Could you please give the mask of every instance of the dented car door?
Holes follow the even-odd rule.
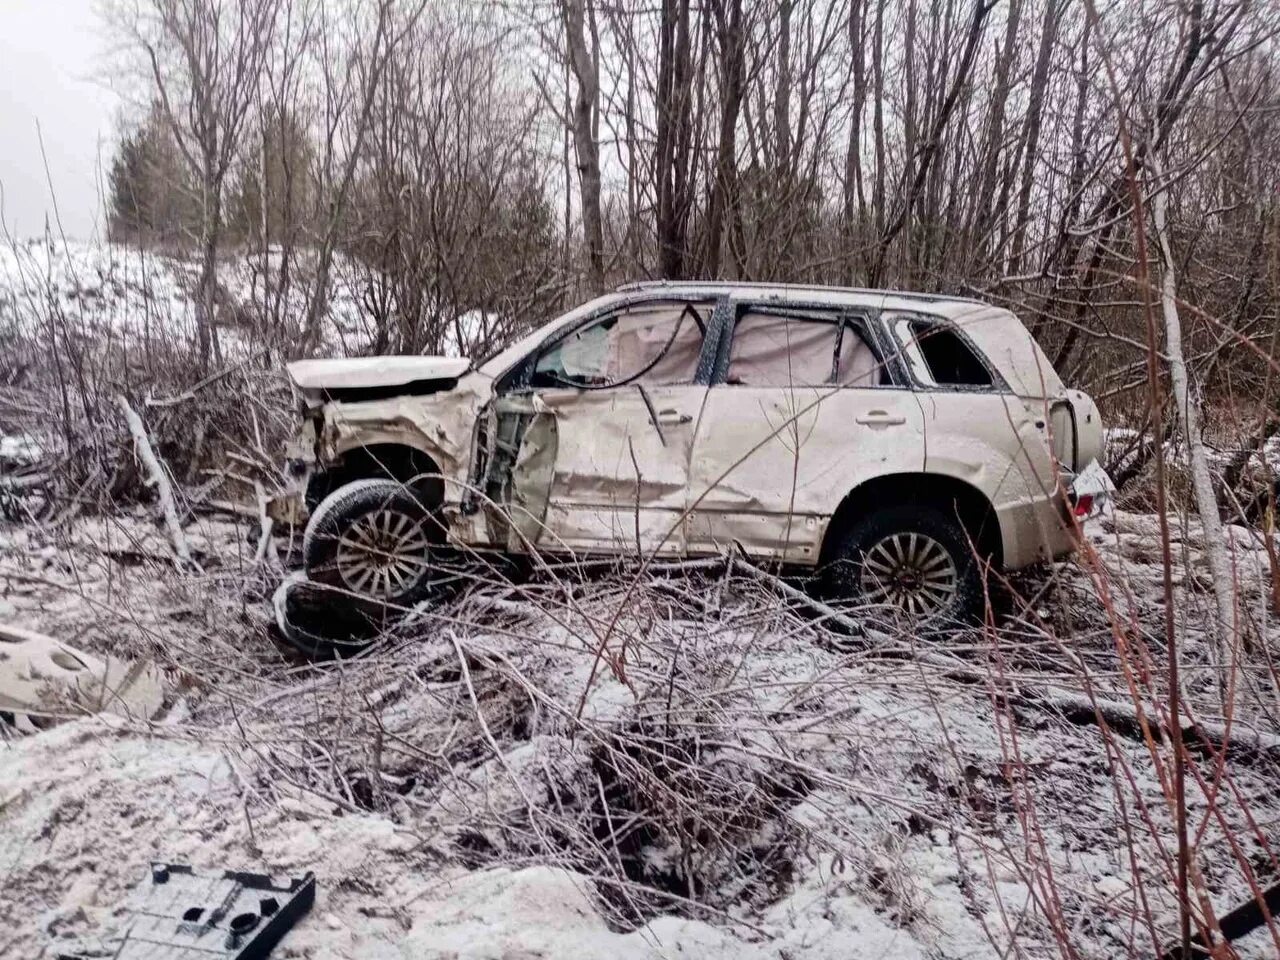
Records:
[[[682,553],[685,547],[681,517],[685,507],[691,452],[708,387],[695,381],[714,304],[665,299],[630,304],[576,328],[536,355],[520,388],[494,402],[497,438],[508,447],[505,480],[502,467],[489,473],[493,499],[506,505],[511,519],[495,518],[490,530],[514,550]]]
[[[633,385],[609,391],[582,393],[570,390],[549,390],[539,394],[539,399],[555,420],[558,446],[550,481],[545,535],[539,544],[544,549],[589,549],[597,551],[678,553],[684,550],[681,522],[694,432],[707,387],[687,385],[646,388]]]
[[[749,554],[802,563],[815,563],[826,526],[842,499],[865,477],[920,470],[923,465],[923,415],[916,397],[895,375],[866,316],[819,309],[809,310],[763,304],[735,304],[726,366],[709,389],[691,463],[686,541],[691,552],[717,552],[739,543]]]

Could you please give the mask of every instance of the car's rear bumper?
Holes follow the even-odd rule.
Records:
[[[997,509],[1002,538],[1004,568],[1012,570],[1042,562],[1061,559],[1072,553],[1078,545],[1080,525],[1086,520],[1101,513],[1109,502],[1114,489],[1105,473],[1095,460],[1068,482],[1064,488],[1049,494],[1005,505]]]

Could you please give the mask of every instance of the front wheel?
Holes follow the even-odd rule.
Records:
[[[431,590],[432,548],[440,542],[440,526],[427,505],[421,501],[413,488],[390,479],[365,479],[346,484],[327,496],[314,511],[305,530],[303,556],[309,579],[387,603],[409,605],[424,597]]]
[[[979,560],[959,519],[929,506],[904,505],[873,511],[855,520],[841,536],[824,571],[824,590],[830,595],[894,619],[933,628],[976,620],[985,606]]]

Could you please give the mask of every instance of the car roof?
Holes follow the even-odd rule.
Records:
[[[800,301],[887,310],[914,310],[954,317],[972,312],[975,307],[991,309],[992,305],[978,299],[907,291],[814,285],[733,281],[680,281],[658,280],[628,283],[617,288],[617,293],[679,293],[755,297],[795,302]]]

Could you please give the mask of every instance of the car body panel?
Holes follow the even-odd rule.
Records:
[[[616,552],[652,551],[663,554],[681,554],[685,547],[681,522],[689,481],[689,464],[695,431],[708,388],[701,386],[650,386],[643,391],[632,385],[620,389],[583,392],[567,388],[542,390],[536,394],[538,406],[554,417],[559,448],[550,477],[544,532],[532,542],[541,549]]]
[[[453,391],[447,393],[354,403],[328,403],[323,409],[323,425],[317,441],[320,461],[331,460],[354,448],[389,443],[400,443],[414,448],[430,456],[446,477],[464,479],[469,459],[471,430],[481,405],[481,397]]]
[[[1063,555],[1072,544],[1062,527],[1064,493],[1057,468],[1049,454],[1044,400],[1025,400],[1006,393],[957,392],[920,394],[925,424],[925,473],[958,479],[977,490],[992,504],[999,520],[1004,564],[1012,569]]]
[[[419,381],[459,378],[471,368],[470,360],[464,357],[420,356],[378,356],[378,357],[300,360],[289,364],[287,370],[292,381],[302,389],[345,389],[403,385]]]
[[[687,540],[691,551],[714,553],[738,544],[752,554],[800,564],[815,563],[828,521],[846,495],[860,483],[879,475],[923,470],[922,417],[918,400],[909,390],[893,388],[807,387],[782,388],[721,385],[711,387],[695,445],[689,487]]]
[[[983,495],[998,519],[1005,566],[1012,568],[1062,555],[1072,547],[1066,477],[1101,447],[1101,426],[1096,406],[1083,393],[1067,391],[1031,335],[1012,312],[977,301],[877,291],[696,282],[638,285],[592,300],[558,318],[471,370],[460,358],[395,358],[379,372],[379,358],[289,368],[310,404],[307,424],[289,452],[310,469],[328,469],[352,449],[401,443],[431,457],[446,480],[441,515],[452,542],[471,548],[513,551],[702,554],[738,545],[754,556],[805,565],[817,564],[832,516],[851,491],[878,477],[919,474],[960,480]],[[828,308],[865,317],[876,345],[896,371],[892,382],[871,387],[746,387],[722,382],[731,322],[719,347],[708,338],[696,385],[520,388],[513,373],[569,332],[618,307],[657,298]],[[918,348],[894,337],[896,316],[921,316],[951,325],[992,369],[992,385],[940,387],[917,378]],[[392,386],[379,376],[413,382],[457,376],[456,384],[437,392],[362,400],[326,400],[328,387]]]
[[[1015,395],[1022,397],[1058,397],[1066,391],[1059,376],[1033,336],[1013,313],[1003,309],[983,305],[952,318],[954,323],[974,344],[1001,376]]]

